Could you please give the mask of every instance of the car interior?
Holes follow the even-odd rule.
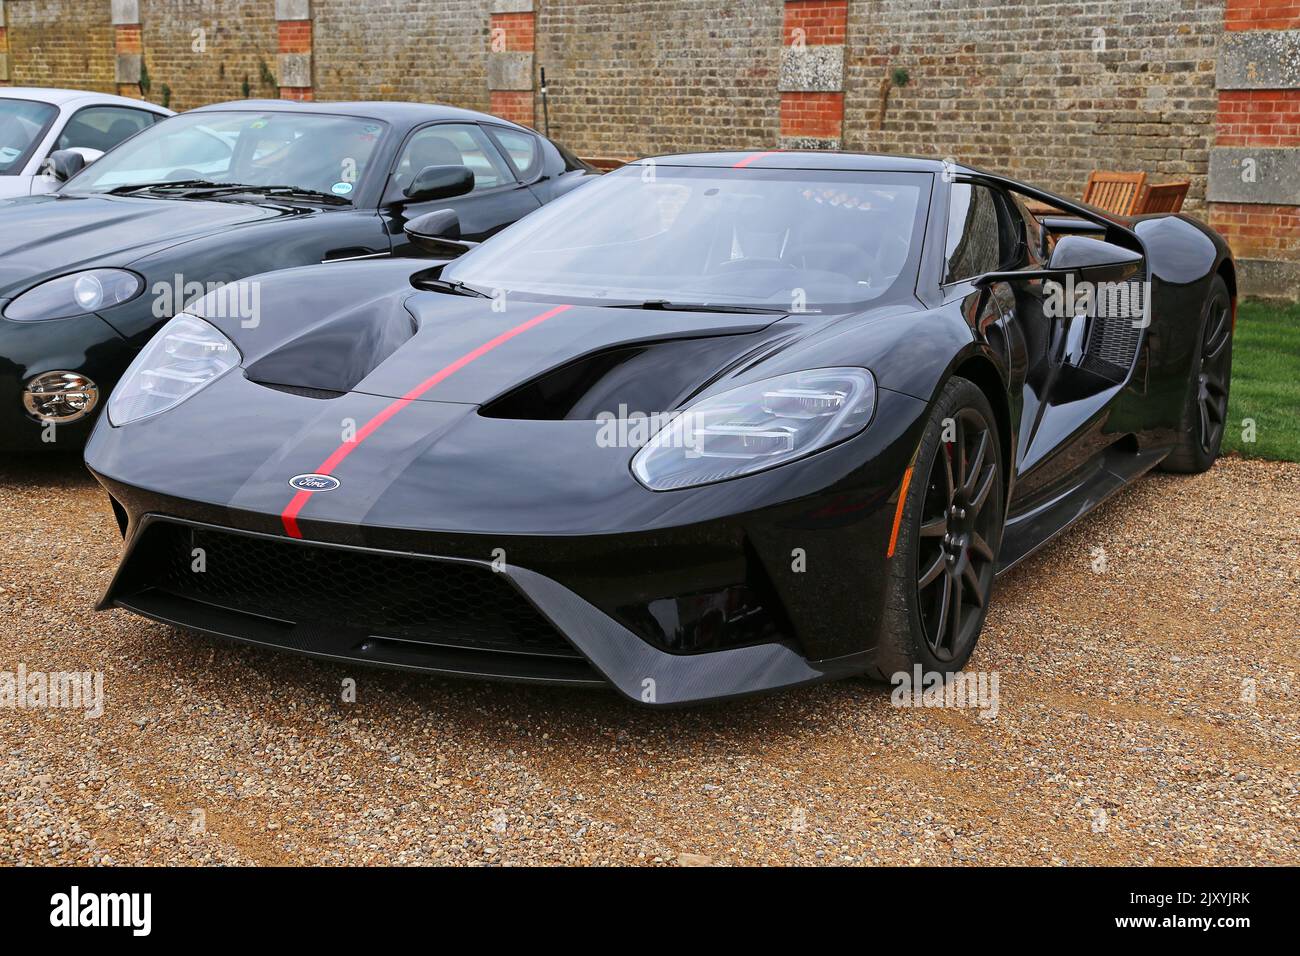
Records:
[[[548,240],[529,243],[513,261],[527,275],[550,279],[562,274],[574,290],[590,285],[611,298],[657,295],[671,300],[762,303],[789,310],[802,301],[810,310],[877,299],[891,289],[904,272],[912,273],[918,244],[914,240],[924,188],[920,184],[877,183],[840,179],[814,184],[792,180],[753,182],[673,175],[648,184],[631,178],[605,206],[605,214],[566,229],[551,230]],[[516,287],[528,285],[523,274]],[[653,190],[647,203],[643,189]]]

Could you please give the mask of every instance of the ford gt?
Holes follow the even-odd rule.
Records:
[[[121,564],[101,603],[198,631],[326,658],[442,674],[615,689],[641,704],[682,705],[848,676],[961,670],[973,652],[1000,575],[1152,467],[1192,473],[1210,468],[1221,446],[1228,396],[1237,273],[1223,239],[1182,214],[1121,218],[986,171],[923,159],[833,153],[775,152],[684,155],[640,161],[592,182],[477,246],[464,242],[454,213],[438,214],[421,241],[465,254],[438,262],[352,262],[285,271],[263,279],[264,322],[249,329],[201,301],[169,322],[132,363],[89,442],[85,460],[108,492],[126,542]],[[1057,215],[1030,215],[1026,200],[1054,205]]]

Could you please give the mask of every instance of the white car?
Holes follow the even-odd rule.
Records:
[[[76,172],[51,158],[51,154],[60,151],[76,152],[87,165],[136,133],[173,114],[171,110],[149,103],[116,95],[74,90],[37,88],[0,88],[0,200],[51,192],[63,182],[60,172]]]

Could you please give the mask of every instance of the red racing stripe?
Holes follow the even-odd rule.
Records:
[[[555,307],[520,324],[472,350],[438,371],[381,410],[361,427],[352,441],[342,443],[317,469],[317,473],[328,475],[363,442],[391,418],[430,389],[484,355],[518,335],[574,307],[567,304]],[[299,490],[281,514],[283,527],[290,537],[302,538],[296,519],[315,492]]]
[[[761,152],[753,153],[741,160],[733,164],[733,168],[743,168],[760,159],[768,156],[775,155],[781,151],[777,150],[770,150]]]

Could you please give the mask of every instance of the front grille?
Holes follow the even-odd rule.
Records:
[[[286,541],[160,521],[145,529],[128,565],[130,587],[150,587],[191,600],[295,624],[347,630],[395,640],[562,657],[580,657],[575,648],[499,574],[484,566]]]

